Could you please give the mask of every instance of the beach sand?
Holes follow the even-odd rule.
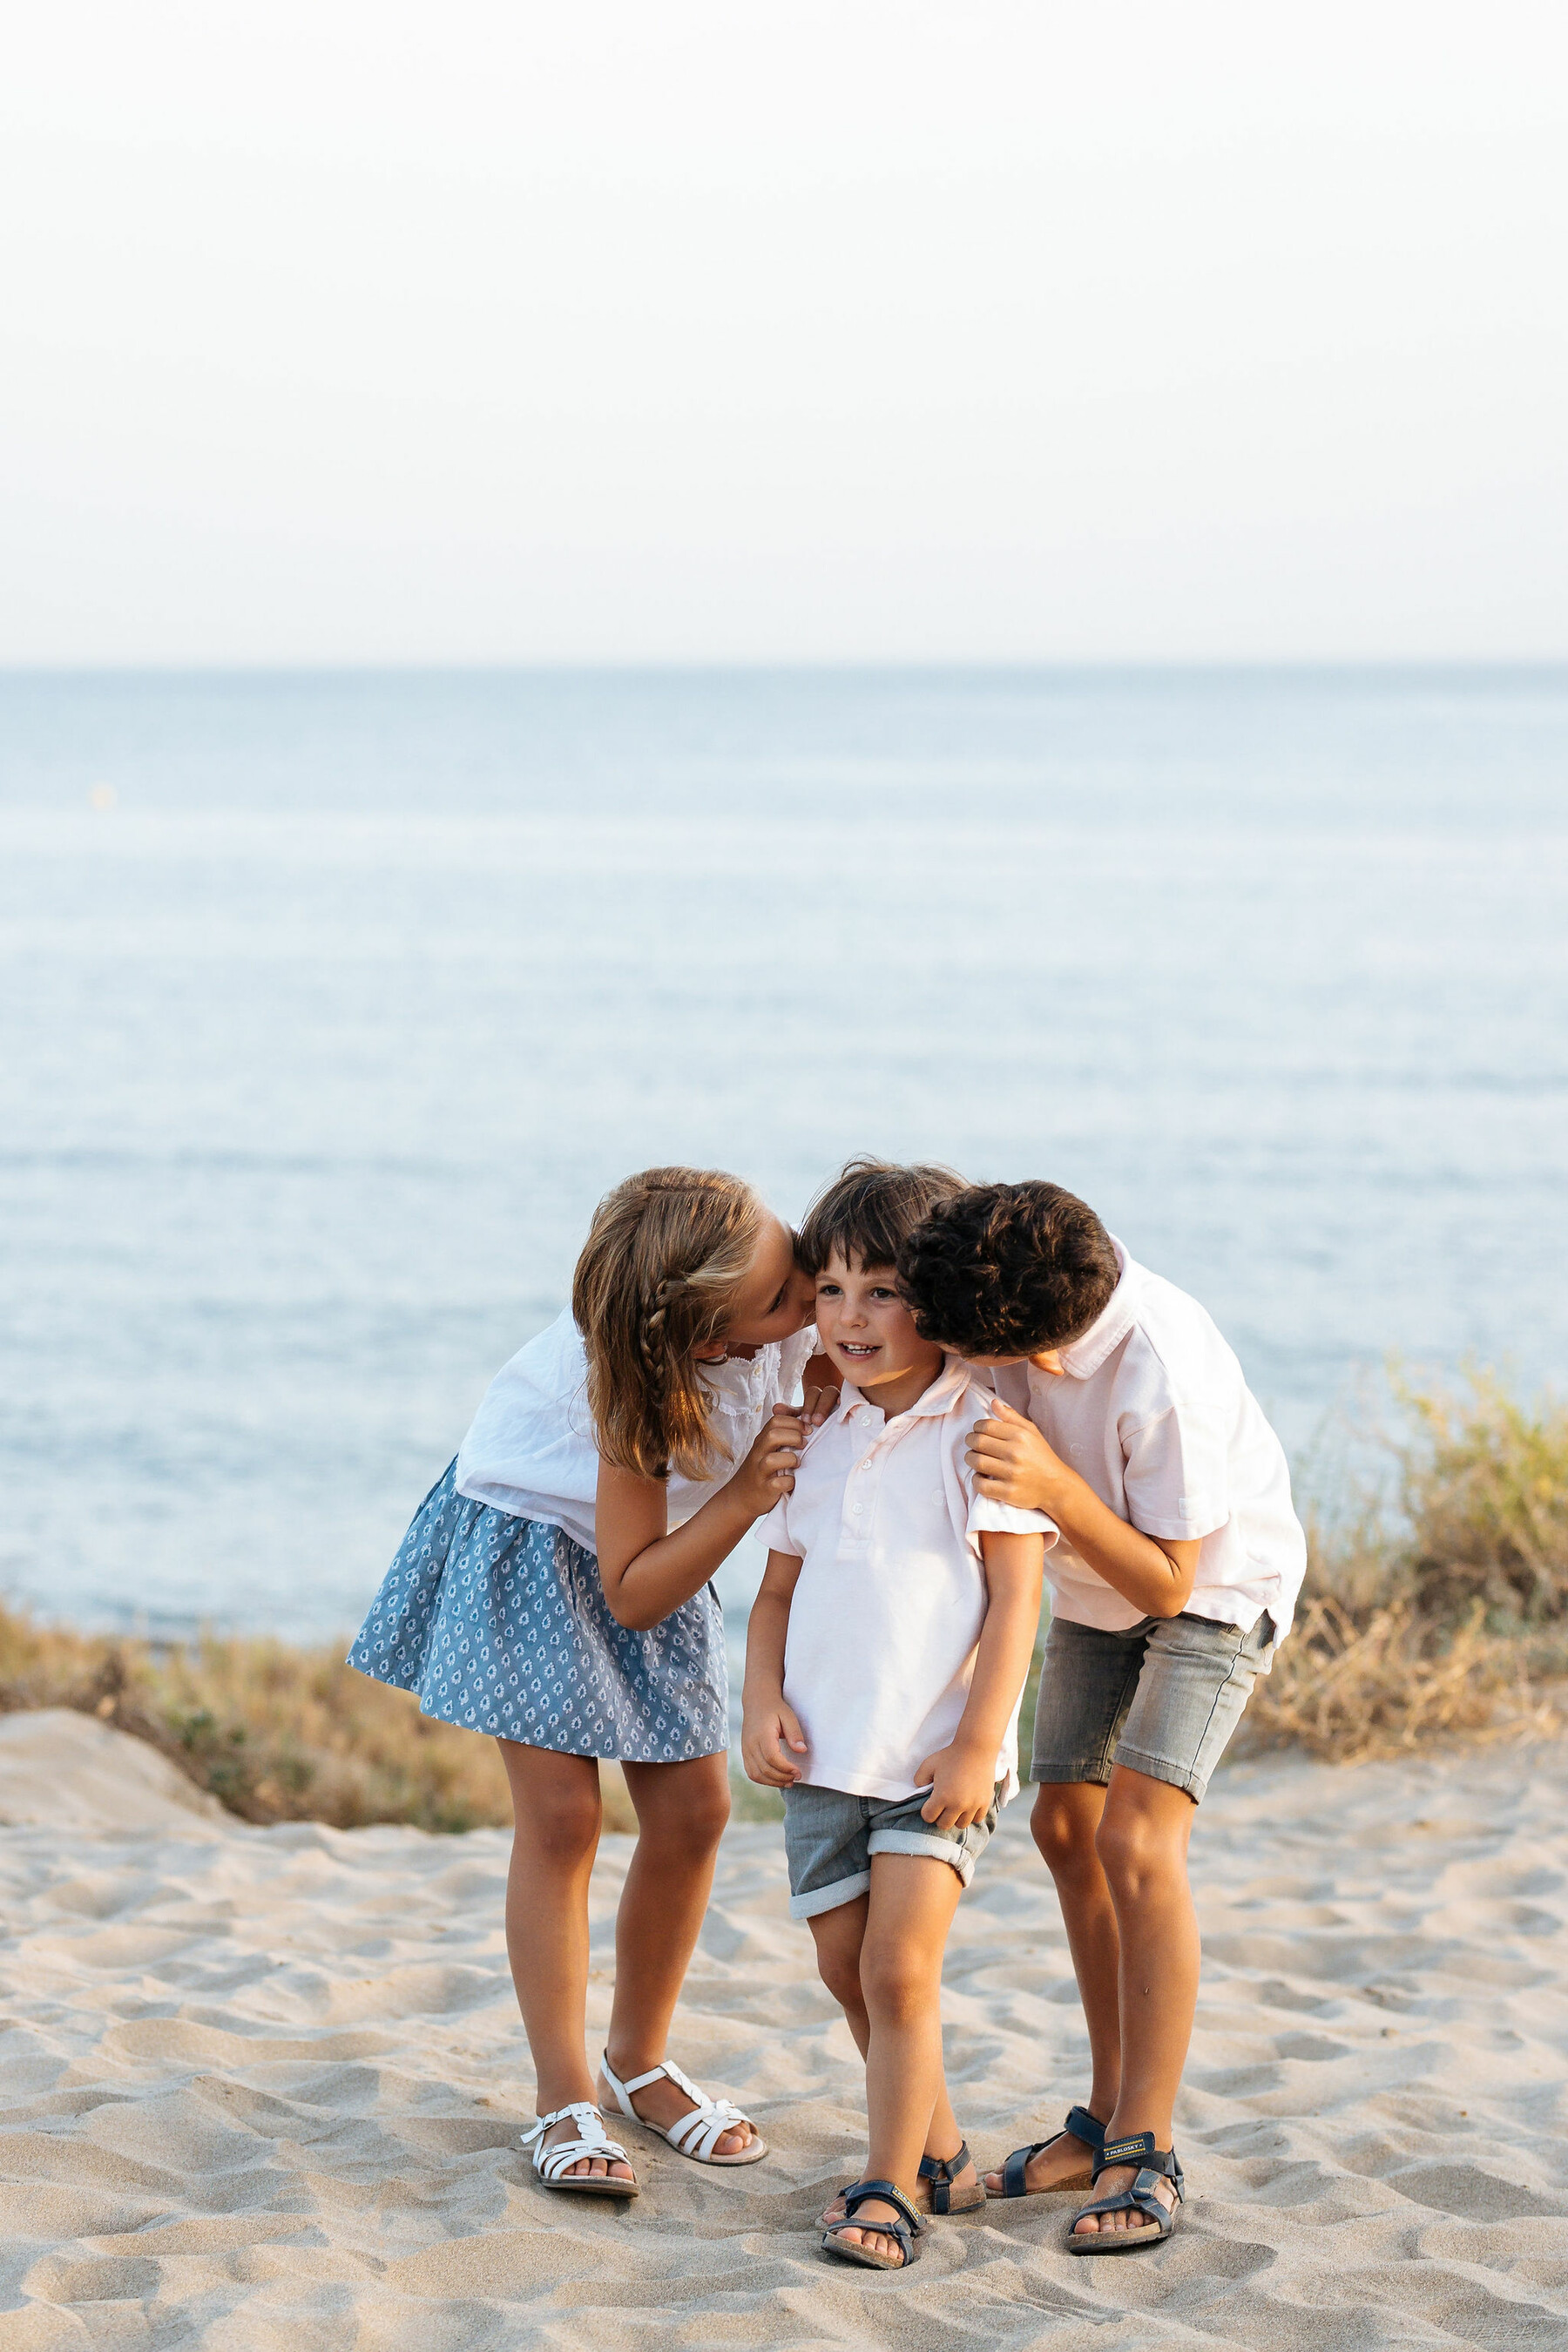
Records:
[[[0,2352],[75,2347],[487,2352],[487,2347],[1016,2347],[1090,2342],[1101,2352],[1217,2345],[1281,2352],[1461,2345],[1568,2349],[1568,1747],[1470,1751],[1342,1771],[1289,1758],[1232,1768],[1217,1779],[1193,1841],[1205,1973],[1177,2132],[1190,2193],[1175,2239],[1155,2253],[1079,2261],[1062,2251],[1071,2200],[1033,2200],[940,2225],[907,2280],[829,2264],[810,2226],[826,2189],[854,2175],[862,2151],[856,2053],[814,1971],[807,1932],[788,1923],[780,1832],[765,1825],[731,1831],[673,2048],[684,2066],[757,2115],[773,2155],[750,2170],[707,2172],[634,2134],[644,2193],[629,2209],[564,2200],[535,2187],[516,2138],[531,2116],[531,2080],[500,1935],[506,1837],[244,1825],[219,1812],[151,1750],[84,1717],[53,1713],[0,1719],[0,1864],[5,1884],[0,2029]],[[1084,2033],[1053,1894],[1026,1836],[1026,1799],[1012,1806],[958,1917],[947,1965],[946,2048],[958,2112],[983,2160],[1053,2126],[1087,2085]],[[594,2029],[608,2015],[611,1919],[630,1841],[606,1838],[595,1881]]]

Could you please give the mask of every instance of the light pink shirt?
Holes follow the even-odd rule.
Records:
[[[988,1411],[987,1390],[961,1360],[950,1358],[935,1382],[910,1410],[891,1419],[847,1382],[837,1410],[807,1443],[793,1487],[755,1530],[772,1549],[803,1561],[791,1605],[784,1665],[784,1696],[798,1717],[809,1748],[802,1775],[811,1784],[894,1801],[915,1794],[918,1764],[952,1742],[963,1712],[988,1602],[979,1538],[981,1531],[1038,1533],[1054,1543],[1057,1530],[1047,1516],[977,1497],[963,1452],[969,1431]],[[995,1766],[1005,1801],[1016,1791],[1016,1706]]]
[[[1035,1421],[1054,1450],[1122,1518],[1155,1538],[1200,1540],[1197,1570],[1186,1613],[1250,1630],[1267,1609],[1279,1641],[1288,1633],[1306,1564],[1305,1537],[1292,1507],[1288,1465],[1280,1443],[1246,1384],[1238,1361],[1202,1306],[1174,1286],[1140,1267],[1114,1240],[1121,1277],[1110,1302],[1089,1331],[1060,1351],[1064,1372],[1058,1377],[1027,1363],[994,1369],[989,1375],[999,1396]],[[1086,1564],[1065,1538],[1047,1552],[1046,1569],[1056,1615],[1108,1630],[1127,1630],[1141,1614]]]

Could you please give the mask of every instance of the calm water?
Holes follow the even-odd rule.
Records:
[[[1135,1252],[1208,1302],[1293,1446],[1385,1349],[1441,1365],[1475,1352],[1537,1386],[1568,1367],[1568,672],[1564,673],[568,675],[0,678],[0,1159],[5,1324],[0,1377],[0,1585],[78,1621],[265,1625],[304,1635],[350,1627],[496,1365],[558,1307],[595,1198],[626,1169],[666,1159],[723,1163],[753,1175],[786,1214],[850,1151],[941,1157],[976,1175],[1049,1174],[1086,1194]]]

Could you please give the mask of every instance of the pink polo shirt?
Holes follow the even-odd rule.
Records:
[[[1033,1420],[1054,1450],[1123,1519],[1155,1538],[1200,1540],[1196,1577],[1185,1612],[1249,1631],[1267,1610],[1279,1641],[1289,1630],[1306,1563],[1305,1537],[1292,1507],[1288,1464],[1280,1442],[1247,1386],[1237,1360],[1202,1306],[1174,1286],[1140,1267],[1112,1236],[1121,1276],[1110,1299],[1091,1328],[1059,1352],[1064,1372],[1056,1376],[1026,1362],[989,1370],[997,1395]],[[1073,1622],[1119,1632],[1140,1622],[1139,1612],[1085,1564],[1064,1536],[1046,1555],[1054,1613]]]

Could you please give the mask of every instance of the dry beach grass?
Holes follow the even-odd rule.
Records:
[[[1568,1410],[1547,1403],[1530,1410],[1479,1373],[1458,1391],[1395,1387],[1398,1412],[1386,1443],[1394,1475],[1391,1497],[1352,1487],[1333,1515],[1310,1514],[1310,1570],[1296,1629],[1246,1715],[1237,1752],[1288,1746],[1341,1763],[1402,1753],[1436,1737],[1546,1736],[1557,1726],[1552,1693],[1568,1673]],[[302,1651],[270,1640],[208,1637],[188,1647],[84,1634],[0,1610],[0,1712],[68,1706],[148,1741],[240,1818],[257,1823],[314,1819],[342,1829],[389,1822],[447,1832],[510,1824],[506,1783],[490,1743],[421,1716],[410,1696],[374,1684],[342,1664],[341,1646]],[[633,1825],[618,1775],[605,1776],[607,1826]],[[757,1819],[762,1791],[736,1790],[740,1815]],[[1034,1687],[1026,1696],[1026,1754]]]

